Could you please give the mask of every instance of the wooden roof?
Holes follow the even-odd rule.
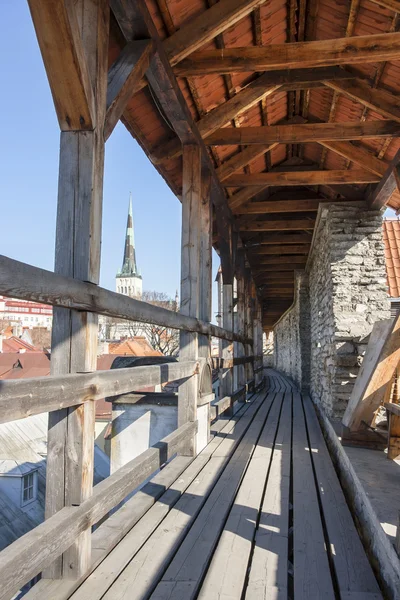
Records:
[[[395,209],[400,209],[400,197],[393,172],[398,159],[390,165],[400,147],[400,63],[399,0],[272,0],[265,2],[255,0],[147,0],[147,6],[193,120],[206,146],[235,222],[263,302],[263,327],[270,328],[293,301],[293,270],[305,266],[319,202],[369,199],[373,207],[387,204]],[[138,141],[172,190],[179,196],[182,185],[181,139],[175,134],[176,128],[149,79],[150,86],[144,82],[129,102],[123,116],[123,122]],[[113,12],[109,64],[115,61],[128,40],[147,37],[128,26],[124,15],[130,3],[110,0]],[[393,184],[380,184],[393,176]]]

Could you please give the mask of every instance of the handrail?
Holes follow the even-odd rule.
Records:
[[[0,423],[23,418],[31,415],[43,413],[81,404],[88,401],[93,401],[126,393],[148,386],[157,385],[184,378],[189,377],[199,372],[200,363],[206,359],[201,359],[190,361],[164,363],[156,365],[150,365],[101,371],[24,379],[0,381]]]
[[[81,533],[96,523],[123,500],[139,485],[187,443],[187,438],[197,432],[197,422],[189,422],[183,425],[125,465],[93,488],[93,494],[79,506],[65,507],[41,524],[14,542],[0,553],[0,600],[7,600],[20,590],[20,588],[53,562],[59,556],[67,550]]]
[[[21,299],[77,310],[82,310],[122,319],[159,325],[176,329],[190,331],[223,339],[236,341],[246,344],[252,344],[253,340],[198,319],[111,291],[96,285],[61,275],[0,255],[0,294]]]

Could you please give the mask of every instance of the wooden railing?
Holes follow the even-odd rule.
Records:
[[[92,496],[77,506],[69,506],[62,509],[43,523],[20,538],[0,553],[0,571],[1,577],[0,598],[5,600],[10,598],[24,585],[49,565],[70,547],[80,534],[96,523],[123,500],[148,477],[173,456],[187,443],[187,438],[196,432],[197,423],[188,422],[134,459],[94,487]]]
[[[164,326],[170,328],[212,336],[230,341],[236,341],[246,344],[252,344],[253,339],[195,318],[110,291],[95,285],[73,278],[64,276],[17,261],[4,256],[0,254],[0,294],[11,297],[52,305],[52,306],[91,312],[116,318]]]

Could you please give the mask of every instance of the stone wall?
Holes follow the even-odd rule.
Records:
[[[275,328],[275,365],[305,389],[309,381],[310,393],[315,401],[321,403],[328,415],[334,418],[341,418],[346,407],[364,354],[373,322],[390,317],[389,301],[387,294],[384,253],[382,237],[382,217],[380,211],[367,210],[364,205],[347,205],[337,204],[321,205],[315,238],[307,268],[308,286],[304,277],[301,284],[297,285],[294,305]]]

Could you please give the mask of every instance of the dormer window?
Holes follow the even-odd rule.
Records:
[[[22,496],[21,507],[35,500],[37,495],[37,473],[38,472],[34,471],[23,476],[22,481]]]

